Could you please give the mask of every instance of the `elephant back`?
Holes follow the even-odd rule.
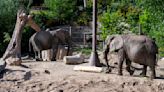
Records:
[[[37,43],[43,48],[41,48],[42,50],[49,49],[52,47],[52,36],[49,32],[43,31],[39,31],[41,32],[37,32],[34,39],[38,42]]]
[[[154,40],[150,38],[146,38],[146,44],[148,51],[151,51],[148,53],[157,54],[158,54],[158,47]]]
[[[55,39],[57,37],[59,41],[58,40],[58,44],[63,45],[70,45],[71,43],[71,38],[69,32],[67,30],[60,28],[55,30],[51,30],[49,31],[51,35],[52,34],[54,37]]]

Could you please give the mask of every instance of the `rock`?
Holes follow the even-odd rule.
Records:
[[[0,62],[0,73],[4,70],[6,66],[6,63],[1,57]]]
[[[71,56],[64,56],[63,61],[65,64],[80,64],[84,62],[84,57],[80,52],[79,54]]]
[[[164,57],[160,59],[162,60],[160,61],[164,61]]]
[[[22,62],[20,58],[16,58],[10,57],[5,60],[8,65],[13,65],[20,66]]]
[[[50,74],[50,71],[48,70],[43,71],[47,74]]]

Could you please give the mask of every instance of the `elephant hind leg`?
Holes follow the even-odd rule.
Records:
[[[150,78],[153,79],[156,77],[155,66],[149,66],[151,71],[151,73]]]
[[[41,56],[40,58],[41,53],[39,51],[35,51],[35,57],[36,61],[42,61]]]
[[[143,67],[142,71],[140,75],[144,77],[146,76],[147,70],[147,65],[143,65]]]

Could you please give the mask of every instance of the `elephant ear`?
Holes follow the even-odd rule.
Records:
[[[116,36],[111,40],[110,45],[110,52],[116,51],[122,48],[123,46],[123,40],[121,36]]]

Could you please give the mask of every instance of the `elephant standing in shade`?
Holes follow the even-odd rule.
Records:
[[[67,55],[68,55],[71,47],[72,45],[71,37],[69,33],[70,32],[64,29],[60,28],[59,29],[53,30],[47,30],[45,31],[50,32],[51,36],[52,34],[53,36],[58,38],[58,45],[63,45],[69,48],[68,49],[66,56]]]
[[[51,34],[49,33],[51,32],[42,31],[40,31],[35,33],[30,37],[29,44],[29,52],[31,52],[31,47],[32,47],[35,54],[35,59],[40,60],[42,60],[41,55],[41,51],[43,50],[52,49],[53,50],[53,54],[55,54],[53,58],[54,61],[55,59],[55,58],[57,51],[58,41],[59,41],[57,37],[56,37]]]
[[[158,48],[156,44],[153,40],[146,36],[138,35],[112,35],[107,37],[106,42],[104,53],[104,58],[107,64],[108,70],[109,68],[107,57],[108,52],[117,52],[118,54],[119,61],[118,68],[118,74],[121,75],[122,75],[122,69],[123,61],[126,60],[126,70],[132,75],[134,71],[132,70],[131,69],[131,62],[134,62],[143,65],[143,69],[141,74],[144,76],[146,76],[147,68],[147,66],[149,66],[151,71],[151,79],[154,79],[156,77],[155,68],[157,62],[156,61],[156,55],[158,52]]]
[[[58,29],[56,30],[51,30],[41,31],[34,33],[31,37],[29,41],[29,52],[31,52],[31,45],[32,45],[34,53],[35,53],[35,57],[37,60],[41,60],[41,51],[43,50],[52,49],[53,51],[53,60],[57,59],[56,58],[56,56],[59,44],[60,45],[66,45],[68,48],[67,54],[68,56],[71,45],[71,38],[68,31],[66,31],[63,29]]]

